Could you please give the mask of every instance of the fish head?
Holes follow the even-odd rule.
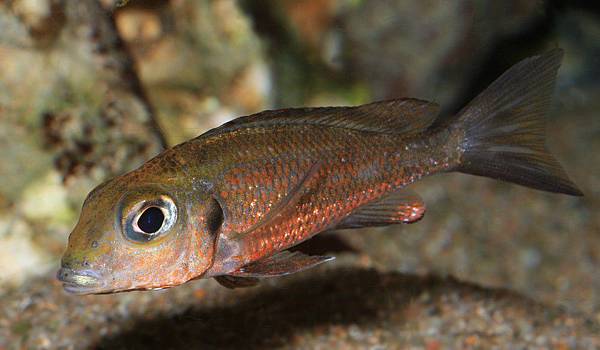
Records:
[[[138,171],[114,179],[100,185],[90,193],[84,203],[79,220],[69,237],[68,245],[63,257],[57,277],[64,285],[65,291],[77,294],[101,294],[137,290],[161,289],[175,286],[199,277],[210,267],[214,255],[215,235],[207,234],[207,210],[211,210],[210,194],[202,190],[195,190],[191,184],[184,181],[167,182],[141,176]]]

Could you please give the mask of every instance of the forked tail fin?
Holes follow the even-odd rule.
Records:
[[[554,88],[557,71],[561,63],[563,51],[558,48],[545,54],[528,58],[513,66],[495,81],[460,112],[454,125],[459,130],[464,130],[464,137],[461,146],[464,151],[461,162],[456,170],[466,173],[494,178],[519,184],[541,190],[579,196],[584,195],[569,178],[559,164],[547,150],[545,146],[545,129],[544,118],[550,104]]]

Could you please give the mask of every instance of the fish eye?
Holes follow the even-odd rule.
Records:
[[[144,200],[134,205],[125,218],[123,225],[125,236],[130,240],[140,243],[144,243],[153,240],[169,231],[176,221],[177,215],[177,209],[173,201],[168,196],[161,196],[157,199],[148,201]]]
[[[164,222],[165,216],[160,208],[153,206],[144,210],[142,214],[138,219],[137,224],[142,231],[147,234],[153,234],[157,232],[162,226]]]

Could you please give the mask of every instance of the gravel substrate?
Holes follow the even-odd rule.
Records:
[[[164,349],[215,348],[396,348],[410,347],[431,349],[450,348],[551,348],[560,349],[600,347],[600,327],[598,323],[582,316],[539,304],[530,299],[506,290],[491,290],[449,279],[378,272],[372,269],[360,267],[360,260],[347,256],[325,268],[291,277],[269,280],[256,288],[228,291],[213,281],[200,281],[162,292],[138,292],[114,295],[77,297],[65,294],[58,283],[50,279],[40,279],[19,290],[12,291],[3,297],[3,307],[0,314],[0,347],[9,349],[32,348]]]

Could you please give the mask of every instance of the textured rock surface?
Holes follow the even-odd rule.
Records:
[[[270,76],[269,69],[262,56],[261,43],[251,27],[250,22],[233,0],[189,1],[157,2],[155,6],[144,7],[142,3],[132,4],[117,11],[116,22],[123,37],[130,47],[139,67],[140,76],[157,108],[158,116],[171,144],[176,144],[193,137],[236,116],[255,112],[266,108],[269,104],[270,88]]]
[[[261,3],[227,0],[199,1],[186,0],[118,1],[13,1],[0,3],[0,199],[0,348],[178,348],[201,347],[402,348],[596,348],[600,347],[600,216],[600,139],[597,35],[600,25],[596,15],[580,10],[543,11],[542,2],[516,1],[426,1],[285,0]],[[52,277],[86,191],[104,179],[129,170],[160,151],[163,143],[172,144],[193,136],[232,117],[271,106],[361,103],[373,98],[407,95],[433,99],[453,110],[519,58],[555,46],[567,48],[549,123],[549,146],[587,196],[581,199],[549,194],[471,176],[447,174],[429,178],[414,186],[429,206],[425,219],[413,225],[367,230],[347,230],[312,243],[316,253],[334,252],[341,258],[321,269],[267,282],[254,289],[230,291],[211,281],[198,281],[168,291],[85,297],[67,296]]]
[[[161,149],[161,136],[154,127],[152,112],[133,71],[132,62],[122,46],[113,23],[100,5],[93,1],[14,1],[1,3],[0,8],[0,109],[2,115],[0,133],[0,204],[0,240],[8,242],[0,258],[0,265],[9,267],[0,271],[0,284],[4,285],[21,282],[29,274],[43,273],[55,268],[57,255],[62,251],[68,230],[76,219],[83,198],[96,183],[137,166]],[[9,242],[14,242],[16,248],[12,253]]]
[[[499,39],[524,29],[543,14],[543,2],[514,0],[498,2],[482,0],[433,1],[386,0],[373,2],[363,1],[343,14],[341,35],[347,69],[366,82],[377,99],[405,96],[414,96],[439,102],[444,106],[452,105],[463,91],[465,80],[475,77],[486,55],[490,53]]]
[[[305,62],[315,66],[322,65],[327,68],[322,74],[331,74],[339,79],[348,76],[353,77],[355,86],[367,86],[368,94],[375,99],[393,98],[401,96],[413,96],[436,101],[447,107],[453,105],[465,92],[465,82],[475,79],[487,57],[501,40],[530,29],[544,16],[545,2],[513,0],[498,2],[483,0],[437,1],[392,0],[372,1],[332,0],[283,0],[270,2],[272,10],[262,8],[254,11],[267,26],[289,28],[291,35],[275,33],[276,45],[285,46],[285,41],[292,41],[302,48]]]
[[[27,295],[16,292],[8,294],[2,302],[9,307],[0,311],[0,339],[15,338],[14,348],[83,348],[91,345],[99,349],[137,349],[242,348],[251,349],[274,348],[342,348],[363,349],[367,347],[404,348],[408,347],[433,349],[448,348],[489,348],[493,346],[516,348],[592,348],[600,346],[599,328],[597,324],[582,317],[542,305],[507,291],[491,291],[450,279],[424,278],[393,273],[382,274],[370,269],[361,268],[355,258],[339,259],[337,269],[321,268],[310,273],[270,281],[257,288],[233,291],[222,288],[213,281],[201,281],[163,292],[141,293],[73,298],[64,294],[56,282],[44,280],[32,281]],[[355,268],[339,268],[344,265]]]

